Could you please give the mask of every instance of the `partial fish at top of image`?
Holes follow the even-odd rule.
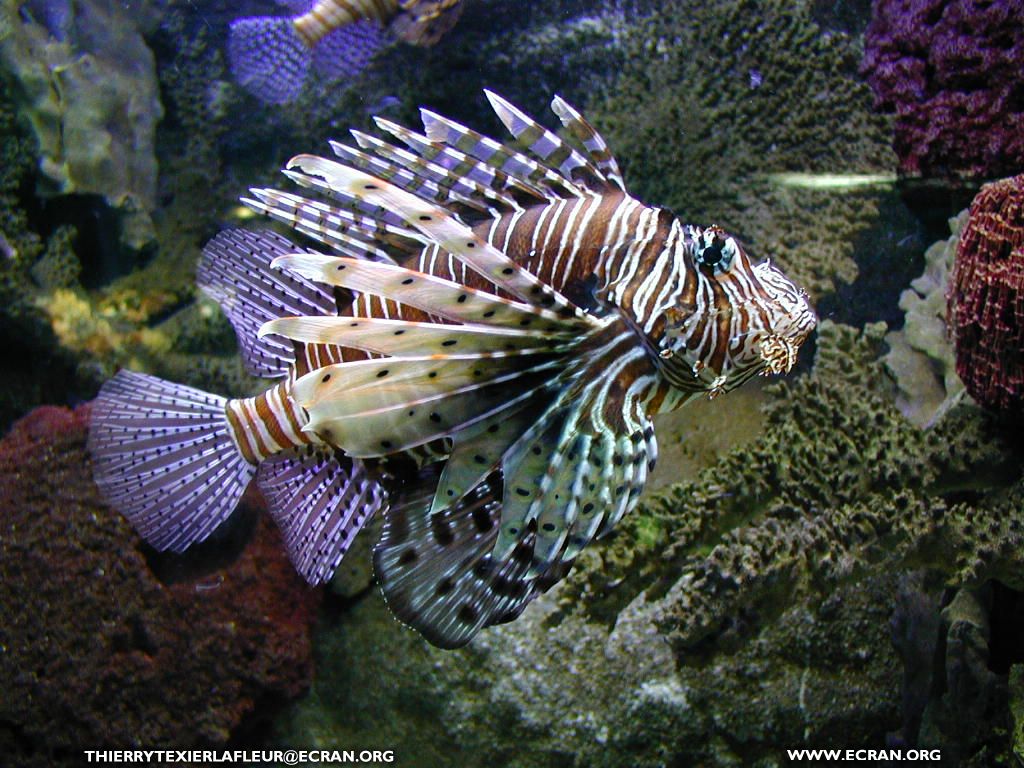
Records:
[[[278,0],[279,4],[295,12],[294,16],[265,16],[241,18],[231,24],[228,45],[228,55],[232,72],[239,85],[264,102],[279,104],[291,102],[300,95],[311,68],[324,78],[334,80],[354,77],[365,68],[381,48],[396,40],[419,46],[429,46],[438,42],[455,24],[461,14],[464,0]]]

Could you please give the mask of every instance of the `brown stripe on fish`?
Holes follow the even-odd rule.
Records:
[[[283,450],[309,444],[314,441],[298,426],[306,422],[306,416],[292,398],[290,392],[291,382],[286,381],[254,397],[231,400],[227,403],[226,412],[240,450],[250,462],[257,463]]]
[[[400,9],[398,0],[321,0],[306,13],[295,18],[294,23],[296,31],[305,44],[311,48],[330,32],[357,21],[367,20],[385,24],[398,13]]]

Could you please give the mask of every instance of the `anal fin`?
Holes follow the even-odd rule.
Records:
[[[378,484],[368,476],[361,462],[326,451],[291,452],[274,456],[260,464],[257,476],[257,482],[267,501],[271,514],[281,529],[289,555],[297,570],[312,584],[319,584],[330,580],[359,530],[377,512],[386,506],[386,495]]]

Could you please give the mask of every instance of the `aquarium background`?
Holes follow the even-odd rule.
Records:
[[[290,105],[266,104],[237,86],[226,60],[227,25],[239,17],[289,12],[267,1],[8,0],[0,15],[0,541],[0,763],[13,766],[78,765],[84,749],[224,747],[390,749],[401,766],[775,766],[795,747],[939,748],[947,765],[1014,766],[1024,755],[1024,492],[1021,437],[1022,282],[1018,276],[968,303],[977,281],[949,288],[955,258],[1024,265],[1024,179],[994,187],[970,215],[966,210],[984,183],[1024,173],[1024,5],[1018,0],[794,0],[468,0],[456,27],[434,47],[387,45],[363,72],[342,81],[313,77]],[[284,184],[278,171],[293,154],[322,151],[350,127],[371,131],[373,114],[415,127],[421,105],[492,135],[503,135],[481,91],[486,86],[549,124],[547,105],[556,92],[581,109],[606,138],[634,195],[696,224],[721,224],[809,290],[822,322],[794,375],[780,382],[760,382],[658,421],[661,458],[647,495],[609,538],[584,552],[570,577],[508,625],[487,629],[463,651],[437,650],[390,617],[368,563],[373,531],[364,531],[331,587],[311,590],[294,572],[253,491],[227,526],[183,556],[155,552],[100,500],[85,449],[89,402],[105,379],[124,366],[231,396],[260,391],[243,371],[230,324],[193,283],[202,245],[224,227],[255,223],[237,201],[249,187]],[[950,341],[947,293],[977,309],[980,337],[960,351]]]

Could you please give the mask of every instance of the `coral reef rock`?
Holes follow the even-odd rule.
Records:
[[[946,295],[960,234],[967,220],[967,210],[949,221],[951,236],[931,245],[925,253],[925,270],[899,297],[899,307],[906,313],[903,329],[887,333],[886,340],[890,348],[884,359],[887,370],[894,378],[900,391],[896,402],[904,415],[918,426],[926,426],[957,402],[965,390],[957,374],[953,345],[946,325],[947,309]]]
[[[922,744],[937,736],[922,724],[939,723],[962,700],[953,695],[932,705],[929,689],[905,706],[900,672],[917,681],[928,659],[893,642],[889,619],[901,598],[901,573],[927,569],[932,592],[949,584],[973,589],[995,579],[1020,590],[1024,568],[1024,492],[1020,454],[982,410],[961,403],[927,432],[914,427],[899,413],[880,358],[887,328],[881,323],[858,329],[825,321],[820,328],[814,372],[770,387],[763,428],[756,438],[712,462],[697,478],[648,495],[605,543],[582,555],[568,580],[540,598],[514,623],[484,631],[465,651],[445,652],[428,647],[393,620],[376,594],[352,602],[319,629],[316,640],[323,662],[311,692],[279,722],[279,741],[292,746],[375,742],[393,745],[397,754],[416,754],[418,765],[623,766],[785,764],[785,748],[886,744],[886,735],[904,729]],[[1008,639],[996,620],[971,636],[969,625],[929,597],[918,610],[935,641],[949,647],[944,674],[951,680],[972,681],[980,672],[968,647],[952,647],[948,638],[983,636],[994,646]],[[991,699],[1003,710],[985,726],[952,732],[942,746],[971,757],[994,744],[1006,749],[1006,697]],[[1003,685],[1005,672],[975,678],[988,687]],[[729,408],[727,397],[714,401],[717,408]]]
[[[83,0],[65,4],[64,13],[55,13],[56,0],[38,0],[26,3],[5,3],[0,13],[0,71],[11,82],[20,110],[32,126],[39,146],[41,175],[46,181],[40,191],[47,195],[98,194],[122,214],[122,242],[136,250],[153,241],[154,233],[150,216],[156,205],[157,166],[154,147],[156,126],[162,115],[154,58],[141,34],[158,20],[161,4],[153,1],[127,6],[116,0]]]
[[[875,92],[877,107],[896,112],[894,147],[902,173],[930,177],[997,177],[1019,171],[1024,161],[1024,0],[981,2],[974,0],[875,0],[872,20],[865,34],[865,52],[862,70]]]
[[[984,186],[971,204],[969,217],[960,238],[948,298],[948,310],[956,351],[956,369],[971,396],[983,405],[1019,420],[1024,416],[1024,174]]]
[[[19,421],[0,443],[0,497],[5,501],[0,523],[0,581],[3,585],[0,630],[0,748],[7,766],[79,765],[83,748],[224,746],[230,738],[245,738],[273,709],[307,688],[312,670],[309,630],[321,592],[308,589],[286,559],[278,534],[266,515],[241,512],[228,532],[186,556],[158,554],[143,546],[126,521],[103,504],[92,481],[85,447],[88,405],[75,410],[43,406]]]
[[[694,223],[718,223],[741,237],[758,257],[771,257],[817,300],[858,276],[855,248],[875,223],[891,195],[884,186],[831,189],[814,186],[815,179],[827,175],[878,175],[890,172],[894,161],[889,143],[889,118],[872,111],[870,90],[857,75],[861,43],[858,35],[826,30],[815,21],[814,4],[805,0],[720,0],[711,4],[690,0],[668,0],[622,35],[628,54],[620,76],[594,98],[586,112],[616,153],[632,191],[643,199],[670,207]],[[799,170],[795,182],[781,175]]]

